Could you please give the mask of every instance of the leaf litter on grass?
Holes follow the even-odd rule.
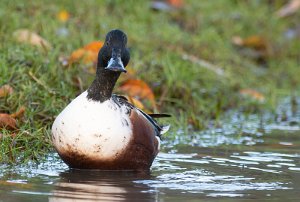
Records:
[[[23,117],[26,109],[24,106],[21,106],[19,110],[14,113],[10,114],[2,113],[0,113],[0,129],[1,129],[16,130],[18,128],[17,125],[17,121],[16,119]]]
[[[171,9],[158,12],[149,12],[151,2],[140,2],[128,3],[117,7],[115,3],[105,1],[96,3],[64,5],[60,3],[51,4],[50,9],[40,8],[38,4],[30,2],[21,6],[17,4],[4,5],[0,8],[0,12],[10,20],[2,19],[7,32],[7,39],[11,38],[10,33],[20,29],[20,24],[27,29],[26,37],[17,44],[9,40],[5,40],[1,47],[19,51],[18,57],[35,61],[35,52],[31,49],[23,49],[19,44],[24,43],[44,49],[43,43],[39,39],[37,43],[32,43],[32,36],[28,32],[33,33],[50,43],[53,48],[47,59],[49,63],[43,64],[38,61],[23,69],[5,64],[3,78],[8,79],[18,77],[12,85],[15,89],[22,87],[33,91],[42,86],[41,91],[31,96],[23,95],[24,103],[30,103],[29,107],[35,107],[43,112],[43,116],[39,117],[39,113],[27,113],[30,127],[48,129],[53,118],[61,108],[77,94],[86,88],[85,79],[76,67],[83,67],[83,71],[88,72],[89,81],[94,77],[97,60],[97,51],[89,50],[92,54],[81,50],[73,54],[72,68],[60,68],[57,61],[58,57],[69,67],[69,57],[61,57],[62,54],[71,56],[73,51],[65,52],[80,42],[94,41],[100,32],[105,32],[117,26],[127,32],[133,52],[133,63],[138,55],[140,60],[134,68],[142,67],[143,71],[128,76],[129,71],[121,76],[116,87],[117,91],[127,94],[127,98],[131,103],[135,99],[143,104],[151,103],[147,97],[141,98],[136,88],[129,85],[127,80],[146,78],[144,81],[159,100],[157,105],[163,110],[177,115],[178,121],[173,122],[174,127],[185,127],[186,122],[192,119],[193,130],[205,128],[210,119],[214,119],[229,109],[243,107],[247,113],[253,109],[252,105],[259,103],[262,96],[256,96],[260,92],[268,103],[271,99],[263,93],[270,92],[277,98],[279,93],[277,88],[284,88],[286,96],[290,93],[289,84],[298,85],[297,78],[299,68],[294,68],[297,64],[297,46],[298,40],[282,40],[282,30],[291,26],[297,28],[297,9],[292,9],[287,18],[278,17],[273,6],[288,4],[288,2],[273,3],[261,1],[254,3],[250,1],[238,3],[234,1],[213,3],[209,1],[200,4],[196,1],[177,1],[185,3],[177,8],[170,4],[171,0],[165,1]],[[254,55],[253,59],[267,57],[270,69],[263,69],[261,74],[256,73],[258,65],[244,57],[249,52]],[[8,110],[0,112],[7,113],[18,106],[19,99],[9,97],[5,92],[7,98],[1,100]],[[275,54],[280,57],[269,57],[269,45],[273,46],[274,41],[283,51]],[[135,8],[121,18],[117,15],[108,17],[104,14],[111,13],[126,12],[126,7]],[[229,39],[233,36],[239,36],[242,42],[234,47]],[[165,50],[171,44],[183,49],[185,53]],[[128,89],[134,89],[129,93],[117,88],[127,82]],[[253,36],[264,39],[255,43],[247,38]],[[44,138],[43,132],[37,132],[35,138]],[[3,55],[3,63],[9,64],[7,56]],[[101,18],[95,18],[95,13],[103,14]],[[20,128],[26,128],[22,122],[18,122]],[[245,55],[235,49],[248,51]],[[167,74],[169,66],[174,74]],[[154,92],[153,85],[160,85]],[[256,10],[258,15],[253,15],[252,10]],[[135,21],[134,26],[129,26],[131,21]],[[58,94],[53,96],[54,89]],[[157,72],[158,67],[163,73]],[[294,92],[298,88],[292,87]],[[19,73],[24,70],[25,74]],[[141,89],[148,89],[140,86]]]
[[[46,50],[50,50],[52,47],[52,45],[45,39],[41,37],[41,36],[34,32],[27,29],[17,29],[13,34],[14,37],[18,42],[27,44],[35,46]]]

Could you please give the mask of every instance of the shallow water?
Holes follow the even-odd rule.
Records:
[[[87,201],[196,201],[200,199],[224,201],[245,200],[262,200],[295,201],[300,198],[300,144],[299,111],[293,114],[287,109],[283,111],[289,115],[283,120],[271,120],[266,114],[261,118],[254,115],[246,118],[238,114],[233,114],[228,122],[224,121],[221,128],[216,128],[187,136],[181,135],[179,130],[177,138],[163,141],[164,151],[158,155],[149,173],[88,171],[80,170],[71,170],[60,160],[56,154],[49,154],[47,161],[40,164],[31,163],[11,168],[5,165],[0,165],[0,201]],[[279,111],[278,118],[282,115]]]

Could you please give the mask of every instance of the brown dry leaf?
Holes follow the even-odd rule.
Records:
[[[65,10],[61,10],[57,15],[58,20],[62,22],[64,22],[69,21],[67,20],[71,17],[70,16],[69,12]]]
[[[85,50],[94,52],[98,53],[100,49],[103,45],[104,43],[101,41],[96,41],[92,42],[83,47],[84,50],[85,48]]]
[[[5,128],[9,130],[13,130],[17,129],[17,125],[16,118],[20,118],[23,117],[26,109],[24,106],[21,106],[19,110],[16,112],[12,114],[0,113],[0,129],[3,128]]]
[[[243,39],[242,37],[236,36],[232,37],[232,43],[235,45],[242,47],[249,48],[255,51],[258,56],[263,57],[273,56],[273,51],[271,46],[265,38],[261,36],[257,35],[253,35]]]
[[[148,84],[141,80],[137,79],[128,79],[127,81],[123,82],[121,86],[118,88],[122,91],[132,97],[137,97],[141,99],[148,99],[155,108],[155,98],[154,94],[152,90],[148,85]]]
[[[239,92],[240,94],[244,96],[248,96],[255,100],[260,102],[264,102],[265,100],[265,96],[261,93],[255,90],[251,89],[241,89]]]
[[[19,118],[23,117],[26,110],[27,109],[23,106],[21,106],[19,110],[16,112],[10,115],[12,118]]]
[[[95,41],[88,44],[82,48],[76,50],[72,52],[70,57],[68,63],[71,64],[75,62],[81,61],[86,64],[92,63],[97,61],[97,59],[98,53],[102,46],[103,46],[103,42],[99,41]]]
[[[18,42],[23,43],[31,44],[32,45],[49,50],[52,48],[50,43],[44,39],[36,33],[26,29],[19,29],[14,32],[13,35]]]
[[[8,114],[2,113],[0,115],[0,129],[5,128],[10,130],[14,130],[17,129],[16,123],[17,124],[15,119]]]
[[[85,53],[85,50],[81,48],[82,49],[78,49],[72,52],[70,57],[69,58],[69,64],[73,63],[77,61],[83,57]]]
[[[13,88],[9,85],[7,84],[0,87],[0,98],[3,97],[5,97],[13,93]]]
[[[284,17],[291,15],[298,11],[300,8],[300,0],[291,0],[280,9],[276,12],[276,15],[281,18]]]
[[[268,44],[264,38],[260,36],[256,35],[254,35],[243,39],[242,38],[238,36],[234,36],[232,39],[233,44],[240,46],[243,46],[251,48],[258,50],[266,50],[268,48]]]
[[[97,61],[98,52],[89,51],[85,51],[84,55],[82,59],[82,60],[84,64],[93,63]]]

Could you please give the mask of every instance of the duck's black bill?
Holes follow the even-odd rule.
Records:
[[[127,72],[121,59],[121,55],[120,52],[122,51],[118,50],[113,50],[112,52],[112,56],[110,60],[109,59],[108,64],[106,68],[105,69],[107,70],[119,72],[125,72],[125,73]]]

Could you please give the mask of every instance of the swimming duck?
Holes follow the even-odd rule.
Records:
[[[130,59],[130,54],[127,48],[127,35],[120,30],[112,30],[107,34],[104,45],[99,51],[98,58],[96,77],[88,89],[73,100],[56,118],[52,127],[52,139],[54,146],[62,160],[71,168],[90,169],[113,170],[145,170],[149,169],[160,148],[160,136],[168,130],[170,126],[160,126],[153,118],[166,117],[170,115],[162,114],[152,114],[148,115],[128,102],[126,98],[112,93],[114,87],[117,80],[122,72],[126,72],[126,67]]]

